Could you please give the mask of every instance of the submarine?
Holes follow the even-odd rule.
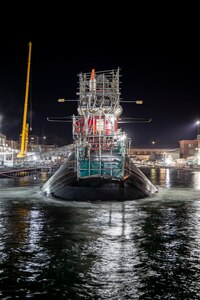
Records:
[[[157,188],[147,177],[134,163],[130,155],[131,139],[127,137],[126,132],[120,128],[120,123],[141,122],[150,122],[152,119],[138,118],[122,118],[123,110],[121,103],[128,102],[121,99],[120,78],[120,68],[116,69],[96,72],[93,68],[91,72],[78,74],[79,78],[78,96],[77,103],[77,115],[60,117],[47,117],[48,121],[61,122],[72,122],[72,128],[73,144],[69,156],[56,172],[41,186],[41,191],[48,197],[52,197],[58,199],[80,201],[118,201],[133,200],[148,197],[158,192]],[[71,100],[59,99],[58,102],[66,102]]]

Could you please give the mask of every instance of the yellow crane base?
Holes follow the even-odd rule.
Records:
[[[23,153],[18,153],[17,156],[17,158],[24,158],[26,155]]]

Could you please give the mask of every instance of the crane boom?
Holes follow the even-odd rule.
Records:
[[[24,105],[23,122],[22,126],[21,143],[21,147],[20,151],[17,156],[19,158],[23,158],[26,156],[27,150],[28,132],[27,116],[28,104],[29,88],[30,74],[31,56],[32,44],[33,43],[29,42],[29,50],[28,59],[27,74],[26,85],[25,100]]]

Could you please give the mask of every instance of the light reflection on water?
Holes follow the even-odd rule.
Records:
[[[27,178],[19,182],[10,180],[0,180],[0,299],[26,298],[35,299],[200,299],[200,215],[199,172],[168,169],[148,169],[144,171],[154,184],[158,185],[158,193],[151,197],[145,199],[121,202],[71,202],[48,199],[40,193],[40,180]]]
[[[196,172],[198,171],[194,172],[193,173],[193,184],[195,189],[200,190],[200,172]]]

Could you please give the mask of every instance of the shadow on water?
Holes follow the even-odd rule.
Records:
[[[148,169],[146,173],[153,182],[159,189],[158,193],[149,198],[122,202],[101,201],[93,202],[60,201],[44,197],[39,190],[41,179],[18,182],[0,182],[0,299],[24,299],[28,298],[33,299],[200,299],[200,254],[199,250],[200,238],[200,216],[199,173]]]

